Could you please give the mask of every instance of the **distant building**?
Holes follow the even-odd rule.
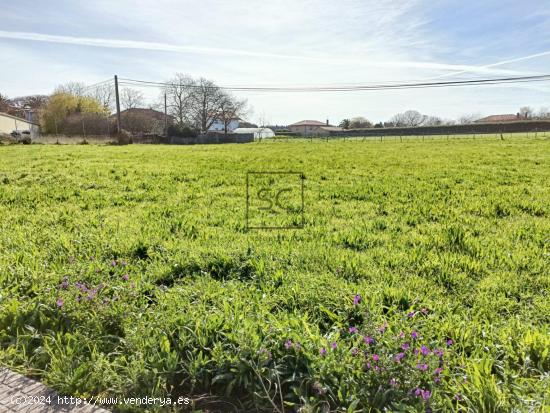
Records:
[[[39,125],[36,123],[8,114],[0,112],[0,133],[5,134],[10,134],[13,132],[29,132],[31,139],[36,138],[39,134]]]
[[[147,133],[162,134],[164,133],[165,119],[165,113],[149,108],[132,108],[121,111],[121,118],[122,128],[134,133]],[[170,115],[167,115],[167,124],[170,125],[174,123],[174,117]],[[111,119],[116,120],[116,114],[111,115]]]
[[[324,123],[319,121],[313,120],[304,120],[290,125],[289,124],[288,129],[292,132],[304,136],[325,136],[330,135],[331,132],[337,132],[342,130],[342,128],[337,127],[330,125],[328,120]]]
[[[488,116],[474,121],[474,123],[498,123],[509,122],[522,121],[527,120],[523,117],[518,113],[519,114],[512,114],[494,115]]]

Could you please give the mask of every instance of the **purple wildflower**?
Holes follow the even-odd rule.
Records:
[[[420,396],[425,401],[429,400],[429,399],[431,396],[431,391],[418,388],[417,388],[414,393],[416,396]]]
[[[289,338],[284,344],[285,347],[288,351],[291,347],[292,349],[293,344],[291,340]]]
[[[402,331],[401,331],[398,336],[399,339],[403,339],[405,337],[405,333]]]
[[[416,313],[416,311],[413,311],[409,312],[407,316],[410,318],[414,317],[414,316]]]
[[[128,281],[129,280],[129,276],[128,274],[124,274],[122,277],[122,278],[124,281]]]
[[[335,341],[331,343],[331,347],[334,351],[337,347],[337,341],[336,343]]]
[[[405,353],[401,352],[397,354],[396,353],[395,360],[395,361],[399,363],[405,356]]]
[[[327,353],[327,351],[325,347],[322,347],[319,351],[319,352],[321,356],[325,356]]]
[[[426,371],[428,369],[428,365],[425,363],[420,363],[416,365],[417,369],[418,369],[422,371]]]
[[[447,346],[451,346],[454,342],[452,339],[448,339],[446,342]]]
[[[411,335],[412,339],[416,340],[418,337],[418,332],[416,331],[412,331]]]
[[[374,339],[372,337],[368,336],[364,336],[364,342],[368,345],[372,344],[374,343]]]
[[[443,370],[441,367],[437,367],[439,368],[436,368],[434,373],[437,375],[441,374]]]
[[[115,260],[114,259],[111,263],[111,266],[115,267],[117,265],[117,261]]]
[[[349,327],[349,332],[350,334],[354,334],[358,333],[358,329],[356,327],[352,326],[353,327]]]
[[[443,350],[439,349],[436,349],[435,348],[434,353],[437,357],[442,358],[444,353]]]
[[[60,298],[59,297],[56,301],[56,303],[57,307],[61,308],[63,305],[63,300]]]
[[[63,279],[63,280],[60,285],[61,288],[65,290],[69,287],[69,284],[68,277],[65,276]]]
[[[410,344],[407,342],[405,343],[400,347],[405,351],[408,350],[410,348]]]
[[[456,394],[454,397],[454,399],[458,401],[462,400],[462,396],[460,394]]]
[[[378,362],[379,360],[379,356],[377,354],[373,354],[372,359],[374,360],[372,361]]]
[[[358,305],[362,300],[362,299],[361,295],[357,294],[355,294],[353,303],[355,304],[353,305]]]
[[[357,356],[357,355],[359,351],[357,348],[352,348],[351,352],[352,356]]]
[[[439,384],[441,381],[440,377],[438,376],[437,375],[434,379],[434,383],[437,384]]]
[[[420,351],[423,356],[427,356],[430,352],[430,350],[424,345],[422,345]]]
[[[396,387],[398,384],[396,379],[395,378],[391,378],[389,381],[389,383],[392,387]]]

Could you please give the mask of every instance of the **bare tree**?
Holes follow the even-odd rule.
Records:
[[[258,132],[258,136],[260,140],[262,139],[264,131],[269,127],[267,127],[270,123],[270,122],[265,113],[266,112],[262,112],[258,117],[258,118],[257,122],[259,131]]]
[[[238,120],[246,114],[247,100],[240,100],[228,93],[222,93],[219,105],[219,114],[218,118],[223,123],[224,129],[224,134],[227,135],[228,131],[230,125],[232,120]]]
[[[172,115],[179,126],[194,126],[194,120],[192,114],[192,106],[195,81],[190,77],[177,72],[174,78],[168,81],[163,91],[163,96],[166,93],[168,114]]]
[[[475,122],[477,120],[481,118],[481,114],[477,113],[468,113],[470,114],[465,114],[459,117],[457,120],[459,124],[471,124]]]
[[[550,119],[550,110],[546,107],[541,107],[537,114],[537,118],[542,119]]]
[[[203,133],[208,131],[217,118],[220,105],[224,95],[221,89],[213,82],[204,78],[200,78],[195,84],[192,93],[192,108],[195,120],[195,124],[199,130]]]
[[[401,113],[396,114],[390,121],[393,124],[398,127],[416,127],[420,126],[424,124],[428,116],[423,115],[419,112],[414,110],[408,110],[408,111]]]
[[[73,95],[79,97],[85,97],[87,88],[85,84],[81,82],[69,82],[62,85],[57,86],[53,93],[64,93]]]
[[[4,95],[0,94],[0,112],[8,112],[9,110],[10,105],[10,101],[6,95]]]
[[[425,126],[440,126],[444,124],[444,123],[443,119],[437,116],[427,116],[423,124]]]
[[[91,96],[98,101],[110,112],[112,112],[113,106],[114,97],[115,93],[113,84],[108,83],[107,84],[97,85],[91,92]]]
[[[525,119],[532,119],[534,115],[534,109],[529,106],[523,106],[525,107],[521,107],[519,111],[520,116]]]
[[[120,92],[120,98],[121,106],[125,109],[131,109],[141,107],[144,105],[144,98],[142,93],[138,90],[130,88],[123,88]]]

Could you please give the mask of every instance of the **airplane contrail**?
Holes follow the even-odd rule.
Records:
[[[455,73],[444,75],[445,76],[463,72],[472,72],[484,74],[498,74],[521,75],[526,73],[510,70],[495,70],[490,67],[482,67],[466,65],[460,65],[432,62],[400,61],[381,61],[374,59],[368,61],[355,59],[327,58],[313,56],[293,55],[235,49],[194,46],[186,46],[166,43],[100,38],[57,35],[29,32],[4,31],[0,30],[0,38],[18,40],[67,44],[105,48],[128,49],[146,50],[179,53],[189,53],[215,55],[242,56],[304,61],[340,65],[345,64],[384,68],[413,68],[446,71],[451,71]]]

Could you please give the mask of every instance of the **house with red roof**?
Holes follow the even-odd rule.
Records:
[[[473,122],[476,123],[497,123],[512,122],[523,121],[526,119],[523,117],[518,113],[516,114],[511,114],[493,115],[482,118],[475,121]]]
[[[341,128],[330,125],[328,120],[324,123],[319,121],[313,120],[303,120],[290,125],[289,124],[288,129],[292,132],[304,136],[325,136],[330,135],[331,132],[337,132],[342,130]]]

